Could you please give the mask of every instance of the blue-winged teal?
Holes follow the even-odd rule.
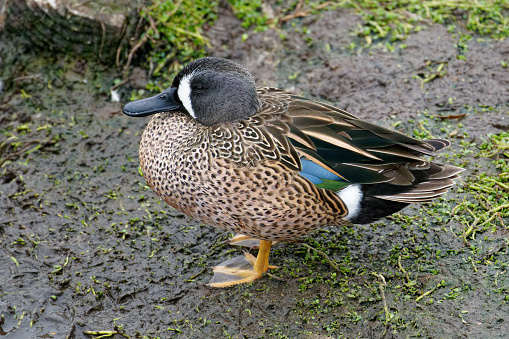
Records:
[[[256,88],[254,79],[245,68],[229,60],[217,58],[202,58],[187,65],[175,78],[171,87],[158,95],[126,104],[123,111],[127,115],[137,117],[155,114],[144,131],[140,147],[141,168],[149,186],[170,206],[206,224],[260,240],[258,257],[248,255],[230,260],[215,268],[211,286],[222,287],[256,280],[269,268],[268,259],[273,241],[295,241],[312,231],[328,225],[340,225],[346,223],[369,223],[399,210],[411,203],[427,202],[445,193],[462,168],[430,162],[422,158],[451,144],[445,140],[418,140],[361,120],[340,109],[273,88]]]

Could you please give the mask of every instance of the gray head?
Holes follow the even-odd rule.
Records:
[[[128,103],[124,108],[123,113],[132,116],[144,116],[156,113],[179,110],[185,111],[198,122],[204,125],[209,126],[230,122],[235,122],[243,120],[255,114],[260,106],[255,83],[250,73],[242,66],[230,60],[220,58],[209,57],[196,60],[188,64],[174,79],[171,87],[157,96]]]

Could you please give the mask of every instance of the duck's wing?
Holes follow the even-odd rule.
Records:
[[[448,187],[453,186],[453,180],[462,169],[453,166],[434,164],[422,158],[422,156],[434,156],[436,151],[450,145],[449,141],[440,139],[428,140],[418,140],[403,134],[363,121],[341,109],[272,88],[264,88],[258,90],[262,105],[257,118],[278,148],[282,158],[302,175],[319,187],[337,191],[351,184],[365,184],[369,185],[373,195],[388,200],[398,201],[406,203],[428,201],[444,193]],[[389,182],[391,185],[376,185]]]

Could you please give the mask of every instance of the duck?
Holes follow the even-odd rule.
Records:
[[[152,116],[142,135],[139,151],[140,167],[149,187],[171,207],[202,223],[235,233],[232,243],[257,241],[259,253],[256,257],[249,253],[230,259],[215,267],[209,286],[224,287],[253,282],[277,266],[269,265],[270,249],[275,242],[297,242],[310,233],[323,227],[370,223],[401,210],[409,204],[428,202],[441,196],[452,187],[463,168],[426,160],[452,143],[443,139],[420,140],[360,119],[342,109],[279,89],[266,87],[257,88],[254,78],[246,68],[231,60],[214,57],[205,57],[190,62],[174,78],[170,87],[157,95],[127,103],[122,112],[131,117]]]

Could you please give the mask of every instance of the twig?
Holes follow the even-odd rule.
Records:
[[[128,59],[125,66],[123,71],[125,76],[130,66],[134,53],[145,44],[148,38],[148,34],[145,34],[131,50],[128,55]]]
[[[140,32],[142,28],[142,25],[145,19],[141,16],[140,16],[137,23],[133,37],[138,37],[142,34]],[[119,66],[120,66],[120,58],[123,46],[123,43],[118,46],[116,57],[116,65]]]
[[[418,302],[424,297],[434,292],[435,290],[444,285],[444,280],[441,281],[441,282],[436,285],[438,286],[436,286],[430,290],[426,292],[420,296],[416,298],[416,302]]]
[[[384,286],[386,286],[387,285],[384,277],[383,276],[383,275],[372,272],[371,274],[377,277],[379,281],[379,287],[383,303],[384,307],[386,322],[385,324],[387,325],[389,323],[390,319],[390,313],[387,304],[384,292]]]
[[[492,209],[486,213],[493,213],[497,212],[501,209],[505,208],[509,208],[509,203],[508,203],[501,205],[493,209]]]
[[[8,2],[7,1],[3,1],[0,10],[0,31],[2,31],[5,25],[5,23],[6,15],[5,15],[8,4]]]
[[[342,273],[336,264],[323,252],[307,244],[303,243],[301,244],[309,249],[307,250],[311,250],[315,251],[326,259],[328,262],[337,272]]]
[[[280,281],[286,281],[285,279],[277,276],[268,272],[265,272],[265,274],[273,279]]]
[[[119,44],[119,45],[117,49],[116,56],[116,66],[119,67],[120,65],[120,57],[122,50],[123,43]]]
[[[207,39],[201,34],[197,32],[193,32],[177,27],[173,27],[174,30],[180,33],[185,35],[189,35],[205,42],[207,42]]]
[[[39,74],[30,75],[17,77],[12,80],[17,81],[25,80],[36,79],[43,79],[42,74],[39,73]]]
[[[83,331],[84,334],[89,335],[98,335],[100,336],[94,338],[97,339],[109,337],[110,337],[117,334],[121,335],[127,338],[129,338],[128,336],[120,332],[116,331]]]
[[[503,228],[505,228],[505,223],[504,223],[502,218],[500,214],[501,213],[496,212],[498,213],[496,213]]]
[[[169,13],[168,17],[170,17],[174,15],[178,10],[182,2],[182,0],[178,0],[176,4],[175,3],[175,8]]]
[[[199,272],[196,274],[192,276],[188,279],[185,281],[189,282],[192,281],[206,271],[206,268],[203,269]]]
[[[311,11],[315,10],[319,10],[324,8],[334,3],[328,1],[321,4],[314,8],[304,10],[300,9],[303,7],[302,2],[303,1],[299,1],[293,13],[287,15],[283,17],[278,21],[283,22],[285,22],[298,17],[305,17],[309,15]]]
[[[407,280],[407,282],[410,282],[410,280],[409,276],[407,272],[403,267],[401,263],[401,256],[399,256],[398,259],[398,266],[399,268],[405,276]]]
[[[160,34],[158,29],[157,28],[156,22],[154,20],[151,16],[148,16],[149,21],[150,23],[150,27],[154,32],[155,39],[158,40],[160,38]],[[151,39],[154,40],[154,38]]]
[[[99,58],[101,58],[106,38],[106,29],[105,24],[101,21],[102,35],[102,37],[99,52]]]
[[[127,78],[125,79],[122,80],[122,81],[115,85],[110,88],[110,91],[112,91],[123,85],[129,81],[129,79]]]
[[[451,120],[460,119],[466,117],[467,114],[465,113],[461,114],[452,114],[444,116],[440,115],[435,115],[432,117],[436,118],[441,119],[446,119]]]

